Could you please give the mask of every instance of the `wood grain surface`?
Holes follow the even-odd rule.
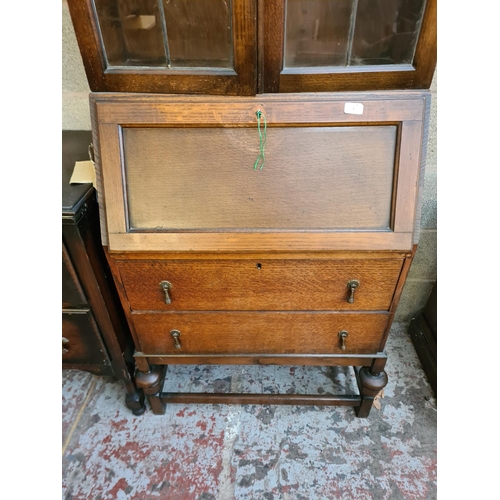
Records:
[[[89,307],[81,286],[77,275],[68,253],[67,249],[63,241],[62,246],[62,308],[71,308],[75,309]]]
[[[377,353],[379,344],[387,322],[388,314],[364,313],[251,312],[214,312],[198,313],[133,313],[132,317],[140,343],[141,351],[146,354],[333,354],[360,354]],[[347,330],[349,334],[346,340],[346,350],[342,352],[338,333],[342,330]],[[179,329],[181,348],[176,350],[170,331]]]
[[[387,356],[384,352],[379,352],[375,354],[331,354],[327,355],[323,354],[319,355],[251,355],[193,355],[179,354],[167,356],[161,355],[145,355],[141,352],[136,352],[135,357],[138,368],[147,371],[150,363],[153,365],[164,364],[182,364],[233,365],[280,365],[303,366],[371,366],[375,363],[379,363],[384,367]]]
[[[264,18],[258,21],[264,23],[261,31],[264,35],[264,65],[262,78],[265,92],[280,92],[284,93],[297,92],[365,91],[370,90],[429,89],[437,62],[437,0],[427,0],[414,56],[411,64],[395,64],[364,66],[337,66],[284,68],[283,56],[284,52],[283,41],[285,0],[265,1]],[[369,22],[374,23],[374,19],[369,17]]]
[[[337,232],[298,232],[290,233],[286,232],[272,233],[255,232],[247,233],[238,232],[216,233],[162,233],[158,232],[109,234],[110,251],[151,252],[236,252],[318,252],[351,250],[356,251],[384,251],[395,250],[399,251],[410,250],[412,246],[412,233],[395,233],[391,231],[376,231],[372,232],[354,231],[341,231]]]
[[[402,266],[403,260],[277,260],[267,258],[258,260],[140,261],[135,260],[115,261],[130,305],[133,310],[194,311],[211,310],[388,310],[390,305]],[[348,291],[347,282],[356,278],[360,283],[354,294],[354,304],[347,303]],[[170,291],[171,304],[165,304],[165,295],[158,284],[165,279],[173,285]]]
[[[149,68],[146,61],[143,67],[118,67],[108,66],[99,35],[99,26],[94,11],[92,0],[67,0],[76,36],[91,91],[113,92],[167,93],[235,95],[255,95],[257,88],[257,36],[256,0],[232,0],[232,48],[234,56],[234,68],[184,68],[176,69],[160,68],[155,64]]]
[[[268,127],[264,170],[254,170],[253,165],[259,153],[259,137],[256,129],[218,128],[175,129],[171,128],[125,128],[123,134],[127,196],[130,229],[204,230],[315,229],[356,229],[389,230],[395,158],[396,126],[360,127]]]
[[[306,394],[269,394],[231,393],[227,394],[221,393],[173,393],[161,392],[160,397],[162,403],[167,404],[171,403],[190,404],[245,404],[268,405],[304,405],[327,406],[356,406],[361,403],[362,397],[358,395],[337,395],[337,396]]]
[[[195,253],[173,252],[113,252],[113,259],[118,260],[192,260],[256,260],[265,259],[298,260],[310,259],[319,260],[364,260],[369,259],[386,260],[403,259],[408,256],[411,252],[397,251],[346,251],[324,252],[306,252],[291,251],[287,252],[276,252],[254,253],[250,252],[228,253]]]
[[[110,251],[152,251],[210,252],[255,251],[410,250],[414,226],[423,115],[428,92],[263,95],[255,98],[236,97],[223,99],[219,97],[95,94],[91,96],[101,146],[99,172],[103,179],[104,197],[114,200],[106,205]],[[255,113],[259,108],[268,119],[267,162],[263,170],[255,171],[252,166],[260,149]],[[363,115],[345,114],[345,102],[357,102],[363,105]]]
[[[74,310],[63,310],[62,315],[62,337],[68,340],[63,346],[68,352],[62,354],[62,361],[64,368],[68,364],[92,364],[110,365],[106,349],[103,345],[99,330],[91,311],[87,309],[76,309]]]

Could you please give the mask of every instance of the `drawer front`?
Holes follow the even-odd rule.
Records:
[[[62,324],[63,350],[62,359],[63,367],[65,364],[92,365],[109,365],[109,361],[104,347],[100,338],[98,327],[91,312],[87,310],[82,310],[78,311],[63,311],[62,316]]]
[[[132,315],[134,324],[143,353],[152,355],[171,354],[366,354],[378,352],[380,343],[388,321],[389,314],[367,313],[363,314],[341,313],[306,313],[264,312],[215,313],[160,313],[146,314],[136,313]],[[345,350],[341,349],[342,341],[338,333],[344,330],[348,332],[345,342]],[[177,341],[180,347],[176,348],[176,340],[172,334],[172,330],[180,332]]]
[[[62,247],[62,308],[81,308],[88,306],[87,302],[68,252],[63,242]]]
[[[148,261],[130,260],[116,261],[130,305],[133,310],[183,311],[264,310],[269,311],[320,310],[388,310],[403,263],[403,259],[304,260],[265,259],[261,260],[235,260],[152,260]],[[347,284],[352,280],[357,280],[360,284],[354,291],[352,303],[347,302],[351,292]],[[168,282],[171,286],[167,292],[172,303],[167,304],[160,282]]]

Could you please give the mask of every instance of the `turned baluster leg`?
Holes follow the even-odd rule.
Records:
[[[166,370],[166,366],[160,366],[156,365],[150,367],[149,371],[137,371],[135,379],[138,388],[142,389],[147,396],[152,410],[155,415],[160,415],[165,413],[165,404],[161,402],[160,395],[165,378]]]
[[[133,381],[131,380],[122,380],[126,393],[125,402],[127,407],[131,410],[134,415],[139,416],[145,412],[144,395],[143,391],[141,389],[137,389]]]
[[[362,397],[362,401],[359,407],[356,407],[356,413],[359,418],[365,418],[369,415],[375,396],[387,385],[388,379],[386,372],[383,370],[384,366],[374,362],[371,367],[362,367],[357,373],[358,386]],[[381,371],[373,372],[374,368]]]

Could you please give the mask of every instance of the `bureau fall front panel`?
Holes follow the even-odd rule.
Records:
[[[125,179],[130,230],[179,231],[286,230],[359,229],[377,231],[390,230],[397,126],[325,127],[291,127],[281,128],[269,126],[266,133],[265,162],[262,169],[253,170],[259,138],[257,128],[123,128]]]
[[[220,99],[204,97],[94,95],[93,111],[98,122],[99,160],[98,183],[102,183],[107,232],[110,252],[233,252],[407,251],[411,250],[415,222],[425,99],[421,94],[403,94],[400,98],[393,94],[347,94],[307,95]]]
[[[389,318],[389,313],[367,313],[247,312],[188,312],[184,313],[133,313],[132,318],[142,352],[146,355],[177,354],[365,354],[377,353]],[[344,339],[339,332],[348,332]]]
[[[348,311],[377,310],[389,310],[396,284],[402,268],[403,259],[345,259],[341,260],[311,259],[267,259],[250,259],[218,260],[120,260],[116,262],[129,303],[132,310],[184,311],[219,310],[344,310]],[[166,281],[169,285],[167,300],[162,284]],[[350,285],[354,280],[358,283],[352,291]]]

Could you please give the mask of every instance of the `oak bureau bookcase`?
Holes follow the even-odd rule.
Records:
[[[368,416],[374,396],[387,384],[385,343],[419,238],[421,186],[423,182],[430,100],[429,88],[436,64],[436,0],[67,0],[89,83],[92,127],[103,244],[135,343],[136,383],[147,395],[153,411],[161,415],[167,402],[208,402],[353,405],[360,417]],[[221,364],[342,365],[355,367],[360,394],[344,395],[163,393],[162,389],[168,364]]]
[[[378,93],[262,95],[258,97],[196,97],[120,94],[92,94],[91,101],[102,208],[109,259],[136,344],[137,383],[146,393],[155,413],[162,413],[166,401],[211,401],[337,404],[357,406],[359,416],[367,416],[374,396],[386,385],[384,346],[418,236],[418,199],[429,92]],[[162,394],[161,390],[166,365],[180,363],[358,365],[361,395],[343,396],[283,395]],[[259,145],[257,111],[267,118],[264,168],[253,168]],[[345,113],[351,104],[363,109],[362,115]]]

